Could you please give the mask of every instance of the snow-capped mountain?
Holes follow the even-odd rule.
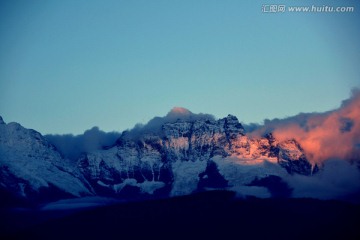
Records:
[[[148,130],[141,131],[136,134],[129,132],[124,132],[113,147],[107,149],[85,154],[79,159],[78,166],[83,175],[91,184],[96,191],[124,195],[131,193],[164,194],[171,196],[189,194],[196,191],[208,188],[224,188],[239,191],[245,194],[252,190],[248,185],[258,178],[265,178],[270,175],[281,176],[293,173],[308,175],[312,174],[313,168],[306,158],[302,149],[295,140],[279,142],[270,134],[261,138],[251,138],[246,135],[243,127],[235,116],[229,115],[225,118],[217,120],[204,116],[200,118],[180,118],[165,122],[156,131]]]
[[[270,176],[282,177],[292,173],[311,175],[315,168],[307,160],[301,147],[295,140],[279,141],[270,134],[260,138],[254,138],[247,136],[243,127],[235,116],[229,115],[225,118],[217,120],[207,115],[196,116],[184,110],[185,117],[177,118],[173,111],[157,126],[150,128],[141,128],[134,135],[134,130],[124,132],[114,145],[105,149],[83,154],[76,164],[62,157],[55,147],[51,144],[39,133],[33,130],[27,129],[16,123],[5,124],[0,117],[0,187],[7,191],[26,198],[42,198],[57,199],[65,197],[77,197],[85,195],[99,195],[123,197],[164,196],[172,196],[188,194],[208,189],[224,189],[233,190],[245,195],[251,195],[254,191],[266,197],[271,195],[264,187],[254,185],[258,179],[265,179]]]
[[[91,195],[92,193],[84,178],[76,170],[69,167],[69,163],[61,157],[60,153],[39,133],[31,129],[27,129],[15,122],[6,124],[0,116],[0,187],[11,194],[21,197],[37,200],[45,200],[57,199],[63,197],[77,197],[85,195]]]

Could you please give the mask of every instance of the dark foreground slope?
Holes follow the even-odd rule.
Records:
[[[97,208],[71,214],[63,217],[59,217],[34,226],[11,236],[4,236],[9,239],[196,239],[212,239],[216,238],[223,239],[360,239],[360,206],[336,201],[323,201],[311,199],[253,199],[241,200],[234,198],[233,192],[213,191],[177,198],[120,204]]]

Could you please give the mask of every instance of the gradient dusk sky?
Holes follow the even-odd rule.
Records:
[[[266,118],[281,118],[294,115],[300,112],[319,112],[331,110],[339,106],[341,101],[349,97],[352,88],[360,86],[360,1],[342,0],[287,0],[279,1],[257,0],[162,0],[126,0],[110,1],[66,0],[62,1],[22,0],[0,0],[0,114],[6,122],[16,121],[28,128],[36,129],[43,134],[54,133],[78,133],[97,125],[104,131],[122,131],[132,127],[137,123],[145,123],[155,116],[164,116],[175,106],[184,107],[195,113],[210,113],[218,119],[232,113],[245,123],[255,122],[260,123]],[[354,13],[262,13],[262,5],[280,3],[290,6],[355,6]]]

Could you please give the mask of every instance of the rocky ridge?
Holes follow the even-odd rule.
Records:
[[[303,150],[295,140],[279,142],[270,134],[260,138],[251,138],[246,135],[243,127],[235,116],[229,115],[225,118],[217,120],[204,118],[195,120],[180,119],[164,123],[159,132],[147,131],[133,138],[129,132],[124,132],[115,145],[108,149],[86,154],[81,157],[78,163],[78,167],[84,176],[98,192],[104,192],[118,194],[140,193],[151,194],[165,194],[170,196],[188,194],[205,188],[218,187],[217,183],[222,182],[221,188],[232,188],[248,184],[256,178],[261,178],[270,175],[283,175],[287,173],[294,174],[312,175],[313,167],[306,158]]]

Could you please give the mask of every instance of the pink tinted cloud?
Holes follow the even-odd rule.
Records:
[[[340,108],[333,111],[321,114],[313,114],[308,117],[305,124],[300,125],[297,121],[287,121],[283,124],[280,123],[275,126],[273,132],[274,136],[280,140],[291,139],[293,138],[298,141],[305,151],[307,156],[312,163],[321,163],[325,160],[330,159],[335,159],[360,160],[360,90],[354,90],[351,98],[343,102]]]

